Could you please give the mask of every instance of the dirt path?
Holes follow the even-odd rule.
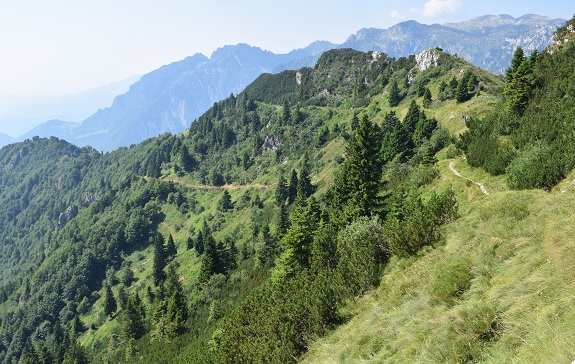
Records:
[[[449,168],[453,173],[455,175],[458,177],[463,178],[477,185],[480,189],[484,195],[489,195],[489,193],[486,189],[481,183],[477,182],[474,181],[466,177],[464,177],[453,167],[454,161],[451,161],[448,166]]]
[[[194,184],[186,182],[172,178],[166,180],[173,182],[173,183],[177,185],[182,185],[189,188],[206,189],[217,189],[222,188],[230,190],[241,190],[246,189],[251,187],[255,188],[264,189],[270,187],[267,185],[257,183],[245,185],[234,185],[228,184],[220,186]]]

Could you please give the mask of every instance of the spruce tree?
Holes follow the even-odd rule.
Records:
[[[293,203],[297,195],[298,178],[296,170],[292,170],[288,187],[288,202],[289,204]]]
[[[112,317],[113,313],[115,313],[117,309],[117,305],[112,291],[110,285],[106,285],[105,287],[104,298],[104,304],[103,302],[104,310],[104,314],[109,317]]]
[[[201,259],[201,263],[199,277],[199,281],[203,283],[207,282],[212,275],[220,271],[221,269],[220,262],[221,264],[220,258],[218,254],[218,249],[217,244],[215,240],[210,233],[206,236],[204,236],[204,252]]]
[[[221,198],[218,202],[218,209],[221,211],[225,212],[231,210],[233,210],[234,206],[230,194],[225,188],[223,194]]]
[[[412,136],[419,121],[421,115],[421,111],[415,100],[412,100],[411,104],[405,117],[403,121],[403,124],[407,132],[410,137]]]
[[[340,203],[344,203],[354,210],[356,215],[361,216],[368,216],[377,211],[381,203],[381,198],[378,196],[381,185],[381,176],[383,164],[381,148],[381,129],[375,124],[365,115],[360,119],[360,123],[356,133],[350,140],[346,149],[347,157],[341,172],[343,175],[338,180],[336,187],[336,193],[339,197]],[[396,127],[403,129],[401,123]]]
[[[395,80],[391,82],[388,98],[390,107],[394,107],[396,106],[400,103],[401,99],[400,91],[396,81]]]
[[[430,90],[429,90],[426,86],[423,95],[423,100],[422,102],[424,107],[427,108],[431,105],[432,99],[432,95]]]
[[[167,261],[167,256],[162,235],[160,233],[156,233],[153,239],[154,248],[153,265],[153,275],[154,283],[157,287],[165,278],[164,268],[165,268]]]
[[[277,205],[280,206],[285,203],[288,197],[289,191],[289,186],[288,186],[284,175],[283,174],[279,176],[278,183],[275,193],[275,200]]]
[[[172,235],[170,233],[168,236],[168,240],[166,246],[166,256],[168,261],[170,261],[174,259],[177,254],[177,249]]]
[[[307,153],[305,153],[303,159],[299,175],[297,186],[297,195],[300,199],[304,200],[308,198],[313,192],[314,188],[311,182],[309,175],[310,174],[309,170],[308,157]]]

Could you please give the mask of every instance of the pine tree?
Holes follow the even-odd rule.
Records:
[[[115,299],[111,288],[109,284],[105,286],[104,297],[104,304],[103,302],[104,310],[104,314],[109,317],[112,317],[115,312],[116,312],[117,308],[116,300]]]

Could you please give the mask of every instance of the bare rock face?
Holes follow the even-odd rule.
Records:
[[[59,215],[58,224],[58,229],[62,229],[70,220],[77,216],[78,212],[78,207],[76,206],[69,206],[64,212]]]
[[[274,135],[270,135],[266,136],[262,146],[262,151],[266,152],[267,151],[275,151],[281,143],[276,139]]]
[[[438,65],[438,61],[440,57],[440,51],[434,48],[422,52],[416,55],[415,58],[417,63],[416,67],[422,72],[432,67],[436,67]]]
[[[97,200],[96,194],[93,192],[86,192],[84,202],[85,206],[88,206],[93,202]]]

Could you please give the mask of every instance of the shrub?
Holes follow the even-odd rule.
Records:
[[[536,142],[526,146],[510,164],[508,168],[508,183],[511,188],[518,189],[525,189],[538,188],[549,189],[561,180],[565,175],[565,167],[559,152],[553,151],[547,146],[540,142]]]
[[[436,280],[432,285],[432,295],[439,301],[451,304],[468,289],[469,289],[472,276],[470,272],[470,263],[465,259],[458,259],[443,267],[438,271]]]

